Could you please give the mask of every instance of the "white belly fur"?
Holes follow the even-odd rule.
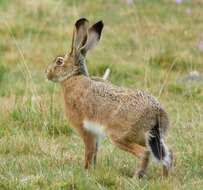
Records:
[[[84,120],[84,128],[89,131],[96,135],[97,136],[101,138],[104,138],[106,136],[105,131],[105,126],[103,126],[103,125],[96,122],[93,122],[88,120]]]

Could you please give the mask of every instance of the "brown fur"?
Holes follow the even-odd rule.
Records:
[[[90,78],[82,75],[78,75],[62,82],[65,103],[66,103],[67,114],[70,120],[78,120],[79,117],[82,122],[86,119],[102,124],[107,127],[106,129],[109,135],[116,140],[117,139],[125,139],[126,141],[133,142],[140,144],[145,145],[145,139],[144,135],[149,129],[155,125],[156,120],[157,116],[162,117],[162,115],[167,116],[163,109],[161,108],[159,103],[151,96],[145,92],[139,90],[135,90],[135,91],[118,87],[115,86],[108,82],[103,82],[91,80]],[[168,128],[168,119],[164,117],[166,123],[161,126]],[[76,118],[71,117],[73,111]],[[165,131],[166,129],[162,129]]]
[[[146,134],[156,125],[158,117],[160,129],[160,133],[164,135],[169,125],[168,117],[167,114],[156,99],[144,91],[136,90],[132,90],[115,86],[109,82],[98,80],[94,80],[80,72],[80,61],[78,61],[81,50],[73,49],[78,45],[76,44],[70,51],[75,53],[67,54],[64,59],[64,63],[60,66],[55,63],[47,69],[47,78],[56,82],[60,82],[62,86],[66,110],[66,114],[72,126],[83,139],[85,146],[85,168],[89,167],[93,160],[96,160],[96,156],[98,139],[97,135],[84,128],[84,121],[86,120],[100,124],[104,126],[107,135],[115,145],[124,150],[131,153],[141,160],[140,170],[136,173],[140,177],[142,177],[147,167],[149,159],[149,153],[146,142]],[[91,32],[95,32],[96,34],[100,35],[103,25],[100,23],[92,26],[90,31],[89,38],[91,38]],[[168,173],[168,168],[164,167],[164,173]],[[79,22],[82,26],[84,19]],[[87,47],[91,47],[92,43],[87,45]],[[85,30],[82,36],[86,36]],[[95,39],[95,40],[99,40],[100,36]],[[85,37],[87,41],[88,44],[88,37]],[[76,27],[80,27],[77,23]],[[84,45],[83,48],[87,52]],[[84,39],[81,40],[84,44]],[[75,34],[77,37],[77,32]]]

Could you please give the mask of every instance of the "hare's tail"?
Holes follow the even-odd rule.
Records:
[[[166,167],[170,167],[172,162],[172,154],[168,147],[165,143],[161,133],[160,130],[160,124],[161,124],[157,119],[157,121],[156,125],[152,128],[150,130],[148,134],[147,143],[150,150],[150,151],[157,161],[163,163]]]

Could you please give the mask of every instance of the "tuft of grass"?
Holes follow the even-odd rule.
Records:
[[[172,51],[167,49],[160,53],[150,58],[149,63],[153,66],[154,66],[169,70],[170,69],[172,71],[177,71],[182,72],[190,70],[191,66],[191,64],[189,60],[185,57],[179,57]]]
[[[4,78],[5,80],[6,75],[8,72],[8,68],[3,65],[0,65],[0,83],[3,83]]]
[[[36,129],[46,131],[48,134],[53,135],[60,135],[64,134],[68,136],[72,134],[72,131],[67,121],[61,113],[60,108],[53,108],[53,103],[50,104],[50,107],[47,108],[51,110],[51,111],[47,113],[43,106],[37,98],[38,97],[30,97],[32,98],[25,99],[23,103],[22,104],[22,100],[18,100],[16,103],[15,108],[12,110],[11,115],[13,121],[14,121],[16,125],[20,125],[25,130],[31,130]]]
[[[180,95],[185,98],[188,99],[192,99],[192,98],[196,99],[200,99],[201,98],[203,93],[200,86],[198,85],[196,85],[188,81],[189,82],[181,82],[174,84],[169,84],[168,89],[168,91],[174,94],[175,95]]]

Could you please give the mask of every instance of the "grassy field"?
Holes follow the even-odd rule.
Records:
[[[180,80],[192,70],[203,72],[203,51],[200,46],[203,39],[203,0],[186,0],[179,4],[172,0],[135,0],[133,4],[129,5],[123,0],[71,1],[67,0],[28,0],[0,0],[0,190],[16,190],[23,189],[27,190],[48,189],[80,190],[115,189],[121,190],[144,189],[156,190],[185,189],[203,189],[203,93],[202,82]],[[146,177],[141,180],[129,177],[136,169],[138,161],[132,156],[111,145],[108,140],[102,141],[98,157],[98,163],[96,169],[84,170],[83,165],[83,157],[84,151],[82,141],[70,127],[65,117],[63,101],[60,85],[49,82],[45,79],[44,71],[47,65],[51,63],[55,56],[65,53],[70,46],[73,24],[78,17],[87,17],[92,23],[103,18],[105,25],[102,38],[98,46],[88,55],[88,67],[91,75],[101,76],[107,67],[111,68],[112,72],[109,80],[116,85],[142,89],[150,92],[158,98],[169,114],[171,122],[171,128],[167,137],[168,144],[174,149],[174,165],[172,173],[168,180],[160,177],[161,167],[151,162]]]

